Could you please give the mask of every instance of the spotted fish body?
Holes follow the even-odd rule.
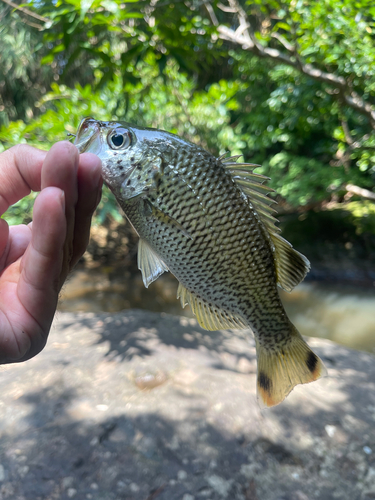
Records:
[[[279,297],[277,285],[290,290],[302,280],[309,268],[308,260],[293,249],[289,243],[278,235],[272,215],[271,199],[267,197],[268,188],[262,183],[267,179],[253,172],[254,166],[238,163],[232,158],[216,158],[197,146],[169,133],[152,129],[143,129],[121,122],[102,122],[85,118],[79,127],[75,143],[81,152],[88,151],[97,154],[102,159],[104,180],[113,192],[122,209],[140,237],[138,261],[146,287],[167,269],[179,280],[178,294],[184,307],[188,302],[202,327],[212,330],[223,328],[251,328],[256,338],[258,365],[258,398],[261,406],[270,406],[280,403],[295,385],[315,380],[326,372],[320,359],[312,352],[288,318]]]

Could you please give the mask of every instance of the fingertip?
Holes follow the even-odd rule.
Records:
[[[64,191],[66,195],[66,206],[75,205],[77,198],[77,176],[79,160],[79,156],[77,148],[68,141],[61,141],[53,145],[49,151],[44,162],[42,170],[42,180],[41,184],[42,190],[50,186],[58,187]]]
[[[78,172],[78,176],[80,191],[80,196],[84,193],[90,193],[92,197],[96,198],[95,192],[101,189],[102,185],[102,167],[101,160],[95,155],[91,153],[84,153],[80,155],[80,159]]]
[[[57,187],[50,186],[43,189],[37,197],[34,204],[34,221],[35,219],[35,212],[49,210],[47,211],[56,210],[61,210],[62,214],[66,213],[65,212],[65,194],[63,190]]]
[[[80,162],[88,165],[95,169],[101,169],[101,162],[100,158],[96,155],[92,153],[86,152],[87,153],[82,153],[80,156]]]
[[[63,141],[59,141],[52,145],[51,150],[54,149],[59,148],[63,148],[75,154],[79,154],[78,151],[78,149],[68,140],[61,140]]]
[[[92,153],[82,153],[80,156],[79,166],[80,170],[84,172],[84,175],[88,175],[90,177],[94,180],[93,184],[98,184],[101,178],[102,170],[102,165],[101,161],[99,157]]]
[[[69,160],[73,162],[76,168],[78,167],[79,157],[79,153],[77,149],[71,142],[64,140],[65,141],[60,141],[54,144],[51,148],[49,152],[50,154],[54,154],[59,159],[63,158]]]
[[[42,166],[48,152],[37,149],[25,144],[19,144],[1,153],[0,186],[0,213],[4,213],[10,205],[12,205],[31,192],[29,190],[40,191],[41,187],[41,176]]]

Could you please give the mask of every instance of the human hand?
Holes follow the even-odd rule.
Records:
[[[55,144],[48,153],[25,145],[16,146],[0,154],[0,216],[13,204],[32,191],[41,191],[35,202],[33,213],[33,222],[28,225],[10,226],[0,218],[0,364],[24,361],[38,354],[45,345],[57,305],[59,292],[68,274],[85,251],[88,241],[92,215],[100,199],[102,182],[101,177],[101,163],[98,157],[90,153],[78,154],[78,149],[66,140]]]

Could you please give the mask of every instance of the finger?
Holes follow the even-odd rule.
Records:
[[[1,257],[7,245],[9,236],[9,227],[7,223],[4,219],[0,219],[0,255]]]
[[[73,254],[71,262],[71,266],[73,267],[85,251],[89,240],[90,228],[92,216],[100,200],[102,183],[101,170],[101,161],[97,156],[90,153],[84,153],[80,155],[80,161],[78,169],[78,201],[76,206],[75,219],[74,237]]]
[[[42,165],[47,153],[27,145],[17,145],[0,154],[0,216],[12,205],[30,193],[31,190],[35,191],[39,191],[41,186],[41,173]]]
[[[67,141],[62,141],[53,145],[46,155],[42,168],[41,177],[41,189],[51,186],[57,187],[63,190],[65,194],[66,209],[72,209],[76,202],[78,194],[76,184],[77,172],[79,160],[78,150],[74,145]]]
[[[65,197],[63,191],[57,188],[50,187],[44,189],[37,198],[35,202],[31,241],[21,261],[20,267],[21,273],[17,288],[18,298],[28,312],[42,328],[47,333],[53,318],[60,288],[60,276],[63,263],[64,244],[66,236]]]
[[[77,177],[77,173],[79,161],[79,156],[77,148],[66,140],[53,145],[47,155],[43,164],[41,185],[42,189],[48,186],[54,186],[63,190],[65,194],[65,210],[67,226],[66,231],[66,237],[64,249],[64,259],[61,279],[64,280],[68,274],[73,253],[73,244],[75,217],[75,207],[78,198]]]
[[[22,225],[12,226],[9,229],[9,248],[4,265],[7,266],[11,264],[21,257],[25,252],[30,242],[31,238],[31,226],[20,224]]]
[[[2,219],[0,219],[0,271],[4,268],[7,255],[9,247],[9,227],[6,221]]]

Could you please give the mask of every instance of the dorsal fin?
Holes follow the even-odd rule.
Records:
[[[182,307],[184,308],[186,304],[189,304],[201,327],[207,330],[211,330],[211,331],[229,328],[236,329],[245,329],[249,327],[242,318],[227,312],[205,301],[193,292],[187,290],[185,286],[179,283],[177,294],[177,298],[180,298]]]
[[[168,267],[164,263],[159,257],[146,242],[141,237],[139,241],[138,252],[138,267],[141,271],[144,284],[146,288],[162,274],[166,271],[168,271]]]
[[[266,195],[274,190],[263,183],[269,179],[269,178],[260,174],[253,173],[253,169],[259,166],[259,165],[245,163],[237,163],[232,161],[235,157],[230,157],[221,161],[231,174],[233,179],[247,197],[260,217],[269,232],[278,232],[281,230],[275,225],[278,221],[271,215],[277,211],[270,206],[276,203],[276,201]]]
[[[271,239],[273,246],[274,258],[278,285],[286,291],[290,291],[303,280],[310,268],[310,263],[302,254],[293,249],[292,245],[283,238],[277,234],[280,230],[275,224],[279,221],[272,215],[276,210],[270,206],[276,201],[266,195],[274,190],[263,184],[270,178],[259,174],[254,174],[253,169],[260,165],[241,163],[235,163],[236,157],[228,157],[220,160],[232,175],[233,179],[247,197],[249,201],[259,216],[265,227]]]

